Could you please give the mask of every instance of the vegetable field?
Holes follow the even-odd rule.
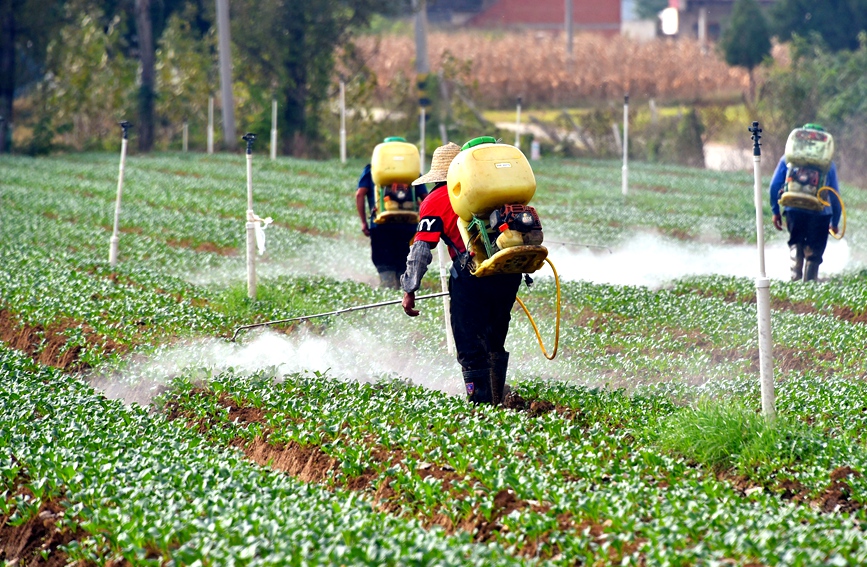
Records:
[[[754,280],[723,273],[675,277],[656,287],[605,284],[586,267],[647,235],[685,250],[743,249],[743,263],[757,266],[752,174],[631,163],[629,195],[621,195],[619,162],[542,160],[534,163],[538,186],[535,199],[554,263],[564,274],[559,355],[547,362],[521,309],[514,310],[509,339],[511,397],[506,407],[472,407],[463,399],[459,367],[447,350],[440,301],[420,302],[421,316],[410,320],[396,305],[242,332],[236,343],[229,340],[238,326],[401,298],[398,291],[374,288],[376,277],[354,208],[355,182],[363,164],[253,158],[254,211],[274,218],[257,264],[258,299],[247,299],[245,261],[246,171],[243,155],[166,154],[127,158],[117,267],[107,263],[119,169],[115,154],[83,154],[40,159],[0,157],[0,564],[13,565],[676,565],[854,565],[867,563],[867,383],[867,330],[866,199],[861,189],[843,184],[848,220],[845,248],[845,268],[820,272],[820,285],[772,281],[772,319],[778,419],[767,423],[760,415]],[[534,315],[549,353],[554,336],[556,286],[548,270],[518,292]],[[438,268],[432,264],[421,291],[439,292]],[[785,237],[766,224],[769,249],[779,250]]]

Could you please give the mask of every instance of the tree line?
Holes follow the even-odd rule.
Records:
[[[177,128],[186,116],[197,115],[218,90],[216,3],[212,0],[0,0],[0,152],[10,151],[15,96],[28,95],[27,113],[33,117],[32,149],[48,148],[57,135],[68,134],[88,145],[117,120],[130,119],[136,126],[139,151],[151,150],[156,128]],[[232,58],[236,104],[255,110],[269,105],[272,98],[280,102],[281,149],[290,154],[318,141],[320,111],[328,98],[337,59],[342,57],[352,64],[351,40],[354,33],[368,26],[373,16],[406,13],[409,0],[231,0]],[[253,120],[263,121],[260,111]]]
[[[0,0],[0,152],[11,151],[11,125],[26,125],[27,134],[14,150],[37,154],[61,148],[77,150],[113,148],[118,120],[133,121],[138,151],[149,151],[158,140],[174,139],[185,121],[189,120],[195,136],[204,137],[202,122],[210,99],[220,97],[217,0]],[[240,131],[269,132],[271,125],[271,100],[278,101],[280,153],[313,156],[326,155],[334,111],[329,105],[335,97],[337,77],[347,80],[347,94],[358,108],[371,107],[376,81],[352,41],[381,19],[412,14],[412,0],[231,0],[232,88]],[[750,113],[785,133],[798,122],[821,121],[853,141],[852,147],[867,151],[867,136],[863,132],[867,84],[862,71],[867,55],[863,31],[867,25],[867,0],[779,0],[764,11],[755,0],[738,0],[718,46],[729,64],[762,71],[756,91],[745,99]],[[411,127],[418,93],[413,76],[390,86],[394,100],[375,104],[408,117],[403,125],[381,125],[360,111],[353,119],[366,119],[363,129],[367,138],[389,133],[382,129]],[[792,62],[787,65],[773,65],[769,57],[771,38],[791,43]],[[469,61],[456,61],[443,77],[433,77],[427,90],[437,95],[436,81],[473,73]],[[656,14],[669,0],[636,0],[639,13]],[[473,120],[483,121],[470,99],[460,111]]]

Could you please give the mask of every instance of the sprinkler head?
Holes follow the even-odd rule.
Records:
[[[253,143],[256,138],[256,134],[247,132],[242,138],[247,144],[247,149],[246,154],[252,154],[252,147]]]

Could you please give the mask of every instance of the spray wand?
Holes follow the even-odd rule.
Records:
[[[231,341],[235,342],[240,331],[264,326],[268,326],[276,324],[305,320],[333,315],[338,315],[344,313],[369,309],[390,305],[402,303],[403,299],[399,299],[382,302],[351,307],[328,312],[285,319],[269,321],[241,326],[235,329]],[[447,291],[436,293],[420,296],[415,298],[416,301],[440,297],[448,295]]]
[[[613,253],[610,247],[602,245],[584,244],[585,243],[570,242],[550,240],[545,239],[545,243],[552,244],[558,244],[564,246],[582,247],[603,249],[607,250],[611,254]]]

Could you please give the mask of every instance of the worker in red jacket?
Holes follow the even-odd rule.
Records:
[[[433,153],[430,171],[412,184],[434,183],[434,187],[420,206],[420,218],[415,238],[407,258],[406,270],[401,279],[401,287],[404,292],[403,307],[407,315],[416,316],[420,313],[415,307],[415,293],[433,257],[431,252],[441,238],[448,247],[453,263],[449,280],[450,314],[458,361],[461,366],[468,399],[474,403],[501,403],[504,394],[509,355],[504,348],[514,303],[521,280],[521,274],[501,274],[478,277],[471,274],[467,265],[468,255],[457,225],[458,216],[451,207],[446,183],[449,165],[461,148],[452,142],[439,148]]]

